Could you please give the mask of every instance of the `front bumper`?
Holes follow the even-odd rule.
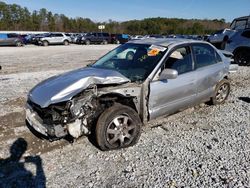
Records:
[[[29,104],[26,104],[25,111],[26,109],[26,119],[29,124],[34,130],[43,135],[47,137],[53,137],[60,138],[65,137],[68,133],[66,129],[61,125],[48,125],[44,124],[42,119],[40,117],[32,108]]]

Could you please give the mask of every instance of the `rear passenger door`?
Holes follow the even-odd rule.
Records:
[[[195,70],[197,77],[197,93],[196,102],[199,103],[208,99],[212,96],[216,86],[218,82],[222,79],[224,74],[223,73],[224,63],[223,63],[221,58],[214,48],[208,44],[200,43],[202,44],[193,44],[192,46],[192,50],[194,55],[195,63]]]
[[[19,37],[15,34],[10,33],[12,34],[7,34],[7,37],[5,41],[5,45],[14,45],[15,43],[15,38]]]
[[[54,39],[53,39],[55,43],[62,43],[63,41],[63,37],[64,39],[63,34],[59,33],[54,34],[55,38],[54,36]]]

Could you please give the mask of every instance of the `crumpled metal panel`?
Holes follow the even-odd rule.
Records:
[[[61,75],[52,77],[40,83],[31,90],[28,96],[30,100],[37,104],[43,108],[45,108],[52,104],[67,101],[69,100],[77,94],[87,88],[91,85],[98,85],[117,84],[121,84],[125,83],[130,82],[130,80],[118,72],[113,70],[100,69],[88,67],[69,72]]]

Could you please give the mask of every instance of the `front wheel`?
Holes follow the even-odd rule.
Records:
[[[69,45],[69,41],[66,40],[62,43],[65,45]]]
[[[224,103],[227,98],[228,98],[230,91],[230,83],[227,79],[223,79],[216,87],[214,95],[211,100],[211,103],[214,105],[220,104]]]
[[[141,121],[136,111],[131,108],[130,107],[119,104],[115,104],[115,105],[105,110],[101,115],[98,120],[96,127],[96,140],[98,145],[101,150],[105,151],[114,149],[118,149],[127,147],[132,146],[137,143],[139,139],[141,130]]]
[[[21,47],[22,46],[22,42],[18,41],[17,40],[16,45],[17,47]]]
[[[43,41],[43,46],[48,46],[49,45],[48,41]]]

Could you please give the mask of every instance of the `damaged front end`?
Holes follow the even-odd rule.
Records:
[[[64,137],[70,135],[76,139],[82,135],[89,135],[91,132],[91,128],[99,116],[109,104],[103,99],[98,96],[100,94],[97,87],[102,88],[110,87],[115,89],[118,86],[130,82],[128,79],[117,72],[109,70],[104,70],[102,71],[91,68],[85,68],[52,78],[44,81],[33,88],[29,94],[26,106],[26,119],[31,127],[36,131],[49,138],[52,140]],[[100,93],[104,95],[110,91]]]
[[[26,118],[29,124],[38,132],[45,136],[49,137],[50,139],[57,138],[61,138],[67,136],[68,134],[75,138],[77,138],[82,135],[86,135],[90,134],[90,126],[94,117],[97,112],[97,102],[95,93],[95,88],[86,91],[78,96],[74,97],[71,101],[59,103],[57,104],[53,104],[46,108],[42,108],[30,100],[27,101],[26,108]]]

